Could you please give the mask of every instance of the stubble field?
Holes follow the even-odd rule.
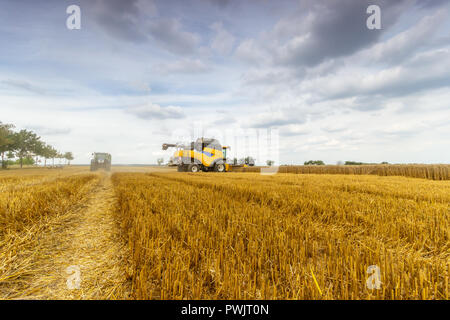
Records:
[[[59,170],[13,170],[0,173],[0,298],[5,299],[371,299],[448,299],[448,287],[450,248],[449,240],[450,182],[395,176],[324,174],[281,174],[266,176],[255,173],[179,173],[172,170],[151,168],[114,168],[112,174],[103,172],[90,173],[83,167]],[[73,265],[81,267],[81,288],[68,290],[66,268]],[[380,272],[379,289],[368,289],[367,284],[369,266],[376,266]]]

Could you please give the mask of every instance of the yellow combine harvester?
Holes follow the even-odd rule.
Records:
[[[164,143],[161,148],[166,151],[169,147],[173,147],[177,149],[172,158],[173,165],[177,165],[179,172],[189,172],[208,171],[225,172],[231,170],[231,166],[226,162],[226,152],[229,147],[221,145],[217,139],[198,138],[195,142],[191,142],[190,145],[174,144],[170,144]]]

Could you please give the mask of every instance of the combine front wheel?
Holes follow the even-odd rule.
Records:
[[[186,171],[191,172],[199,172],[200,169],[198,165],[196,164],[189,164],[188,166],[188,170]]]
[[[225,164],[221,163],[219,163],[215,165],[214,170],[217,172],[225,172]]]

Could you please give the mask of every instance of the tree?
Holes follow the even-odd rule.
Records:
[[[38,164],[38,157],[43,157],[44,155],[45,143],[42,141],[38,140],[34,146],[32,151],[34,154],[36,158],[35,161],[36,164]]]
[[[44,166],[46,167],[47,158],[48,160],[51,156],[51,146],[46,144],[44,144],[43,149],[42,155],[44,158]]]
[[[60,153],[51,146],[43,142],[39,136],[35,133],[24,129],[17,132],[10,130],[15,127],[10,124],[4,124],[0,121],[0,151],[2,168],[6,168],[8,163],[12,163],[13,164],[18,163],[22,169],[23,165],[33,164],[40,162],[38,157],[43,157],[45,160],[45,167],[46,165],[47,159],[53,159],[53,166],[54,164],[54,159],[57,158],[61,159],[66,158],[69,162],[73,160],[73,156],[70,152],[63,154]],[[20,158],[15,163],[13,160],[14,158]]]
[[[325,165],[325,163],[321,160],[311,160],[304,162],[304,165]]]
[[[64,157],[64,154],[63,154],[59,152],[58,151],[56,158],[59,159],[59,165],[61,165],[61,159],[65,158]]]
[[[68,165],[70,166],[70,161],[73,160],[74,160],[74,158],[72,152],[67,152],[64,154],[64,158],[68,161]]]
[[[23,164],[26,165],[34,165],[35,163],[35,161],[31,155],[28,155],[22,159]],[[18,160],[18,164],[20,164],[20,160]]]
[[[47,159],[54,159],[58,153],[53,147],[47,144],[45,144],[43,150],[43,155],[42,155],[44,158],[44,166],[46,166]],[[54,161],[53,162],[54,164]]]
[[[164,161],[164,159],[162,158],[158,158],[157,161],[158,165],[162,165]]]
[[[267,160],[266,162],[268,166],[273,166],[275,162],[276,161],[271,160]]]
[[[23,166],[23,158],[30,155],[30,154],[36,147],[39,142],[40,138],[34,132],[30,131],[24,129],[14,134],[13,133],[12,138],[13,142],[12,147],[16,154],[19,159],[21,169]]]
[[[12,124],[4,124],[0,122],[0,151],[2,163],[2,168],[6,169],[7,165],[7,161],[5,161],[5,153],[11,151],[11,149],[13,141],[12,137],[13,133],[11,129],[14,127]]]
[[[54,166],[54,162],[55,158],[59,157],[58,156],[58,151],[52,147],[51,146],[50,153],[50,158],[52,158],[52,166]]]

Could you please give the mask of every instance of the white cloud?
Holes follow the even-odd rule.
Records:
[[[157,104],[149,103],[144,105],[133,107],[128,107],[127,112],[136,116],[143,119],[178,119],[186,117],[182,108],[178,106],[171,106],[163,107]]]
[[[194,33],[183,30],[181,23],[177,19],[171,18],[162,18],[157,20],[150,22],[149,30],[152,37],[157,41],[165,48],[171,52],[177,54],[190,54],[194,53],[200,40],[200,36]]]
[[[171,74],[175,73],[186,74],[192,74],[205,73],[211,71],[211,67],[207,65],[199,59],[184,59],[169,63],[163,63],[155,65],[155,70],[160,73],[165,74]]]
[[[421,90],[450,85],[450,49],[445,48],[417,54],[413,57],[405,62],[401,65],[396,65],[383,69],[369,69],[362,67],[348,67],[337,72],[325,76],[303,81],[300,86],[302,92],[312,92],[324,98],[333,98],[355,97],[359,95],[374,95],[378,94],[386,97],[400,95],[406,95]]]
[[[372,62],[375,61],[384,63],[389,62],[391,63],[400,62],[407,57],[413,54],[419,48],[423,47],[433,39],[433,36],[438,28],[443,24],[448,14],[446,10],[442,9],[431,15],[423,17],[417,24],[406,30],[395,35],[386,41],[377,43],[370,48],[360,53],[359,59]]]
[[[293,136],[306,135],[312,132],[311,131],[311,130],[304,126],[303,125],[291,124],[292,125],[287,125],[282,127],[280,130],[280,134],[283,136]]]
[[[226,30],[221,22],[216,22],[209,27],[215,31],[215,35],[211,43],[211,48],[216,52],[222,55],[227,55],[232,51],[235,40],[234,36]]]
[[[270,62],[270,57],[264,49],[260,46],[256,40],[252,39],[246,39],[241,42],[235,51],[235,56],[240,60],[253,65],[266,65]]]

